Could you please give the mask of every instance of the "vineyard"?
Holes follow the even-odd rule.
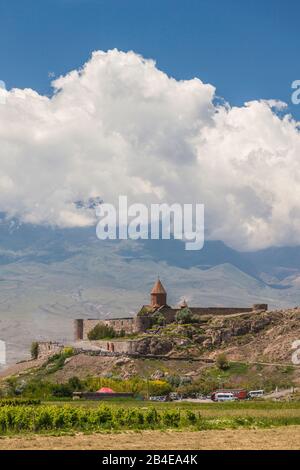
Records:
[[[0,409],[0,435],[7,435],[25,433],[66,432],[70,431],[93,432],[104,432],[123,430],[183,429],[198,430],[236,428],[242,427],[251,428],[266,428],[275,426],[300,425],[300,416],[271,417],[241,416],[219,417],[203,417],[199,411],[192,411],[188,409],[172,409],[158,410],[153,407],[138,408],[112,407],[103,404],[95,408],[90,408],[68,405],[28,405],[4,404]]]

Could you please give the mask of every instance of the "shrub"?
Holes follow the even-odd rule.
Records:
[[[95,377],[86,379],[83,385],[86,390],[91,391],[95,391],[102,387],[108,387],[112,389],[117,392],[130,392],[136,395],[139,394],[146,396],[149,392],[150,395],[165,395],[172,391],[172,386],[167,382],[163,380],[146,380],[139,377],[134,377],[130,379],[122,380],[114,378]]]
[[[170,427],[179,427],[180,423],[180,417],[181,419],[180,412],[181,411],[175,410],[167,410],[163,412],[162,417],[162,421],[165,426]]]
[[[71,377],[67,382],[60,384],[53,383],[36,377],[36,378],[29,380],[23,384],[22,389],[22,400],[26,403],[30,404],[30,401],[34,400],[32,401],[43,399],[61,398],[66,397],[71,397],[73,392],[81,390],[86,387],[85,386],[83,381],[82,383],[78,377]],[[11,395],[15,395],[18,388],[14,387],[13,389],[14,393],[11,392]],[[16,404],[18,404],[20,400],[19,398],[13,399],[12,397],[11,400],[16,400]]]
[[[190,410],[186,410],[185,415],[186,415],[186,419],[188,423],[193,425],[196,424],[197,420],[197,418],[196,414],[192,411]]]
[[[187,307],[180,310],[176,313],[176,315],[175,319],[177,323],[184,324],[192,323],[193,321],[193,316],[190,310]]]
[[[74,376],[69,379],[67,383],[59,384],[50,384],[50,388],[52,396],[57,397],[71,397],[74,391],[79,391],[84,389],[84,385],[83,384],[78,377]]]
[[[7,390],[6,389],[6,394],[11,397],[12,396],[14,396],[18,394],[18,381],[16,377],[12,376],[13,377],[8,377],[5,382]]]
[[[25,406],[32,405],[30,406],[36,405],[40,405],[41,401],[38,399],[31,399],[13,398],[5,398],[0,400],[0,407],[7,406]]]
[[[42,399],[51,396],[51,389],[52,385],[48,382],[44,382],[37,378],[36,378],[29,380],[24,386],[22,392],[22,397],[24,398],[33,399]]]
[[[135,377],[125,380],[115,377],[91,377],[81,380],[78,377],[74,376],[64,383],[59,384],[51,382],[43,378],[37,377],[29,379],[22,384],[22,389],[19,393],[19,388],[15,378],[10,378],[6,380],[7,388],[7,396],[12,397],[21,394],[23,399],[37,399],[50,400],[53,398],[63,398],[71,397],[73,392],[82,390],[91,391],[95,391],[103,387],[108,387],[117,392],[130,392],[136,395],[145,396],[149,394],[154,395],[167,395],[173,388],[171,384],[163,380],[147,380],[140,377]],[[62,356],[58,355],[54,363],[50,363],[57,371],[57,364],[60,363]]]
[[[34,341],[36,342],[32,342],[31,347],[31,356],[33,360],[37,359],[39,351],[39,346],[38,342]]]
[[[74,348],[69,346],[66,347],[65,346],[62,352],[62,354],[65,358],[72,357],[70,356],[74,355]]]
[[[165,395],[169,394],[172,390],[172,386],[167,382],[162,380],[151,380],[153,381],[149,381],[148,385],[149,387],[149,391],[150,395]]]
[[[230,365],[226,355],[223,353],[222,353],[217,356],[216,363],[217,367],[221,370],[225,370],[229,369]]]
[[[181,386],[181,377],[177,375],[170,375],[166,377],[167,382],[173,387],[177,388],[180,384]]]
[[[70,357],[74,354],[74,349],[71,347],[65,347],[62,351],[49,357],[46,363],[46,366],[49,366],[51,363],[51,367],[47,369],[46,373],[51,374],[55,372],[63,367],[65,363],[65,360]]]
[[[76,376],[74,376],[69,379],[68,383],[70,387],[74,391],[79,391],[83,389],[84,388],[82,383],[78,377]]]
[[[188,395],[196,394],[200,393],[206,395],[210,393],[214,389],[218,388],[218,380],[214,378],[208,377],[203,376],[202,378],[189,384],[181,384],[177,391],[180,393]]]
[[[154,426],[158,423],[159,419],[157,410],[153,407],[146,411],[145,416],[145,422],[150,426]]]
[[[113,328],[102,323],[98,323],[88,334],[88,339],[91,340],[111,339],[116,337],[117,335],[114,329]]]
[[[68,383],[66,384],[53,384],[52,389],[52,395],[55,397],[71,397],[72,395],[73,390],[69,384]]]
[[[161,312],[157,312],[153,315],[152,320],[153,318],[153,325],[163,326],[165,323],[165,317]]]

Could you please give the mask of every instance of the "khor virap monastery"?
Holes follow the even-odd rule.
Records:
[[[184,301],[180,306],[174,307],[170,307],[167,303],[167,293],[159,278],[154,285],[150,295],[152,301],[147,305],[143,305],[139,311],[134,317],[126,318],[117,318],[101,320],[97,319],[75,319],[75,341],[88,340],[88,335],[90,331],[94,329],[97,324],[104,324],[113,328],[116,333],[122,332],[127,335],[138,333],[142,333],[151,328],[157,321],[158,314],[164,325],[175,322],[176,314],[182,309],[187,307],[193,316],[216,315],[231,315],[237,313],[242,313],[262,311],[266,311],[268,307],[267,304],[255,304],[251,307],[246,308],[242,307],[229,308],[225,307],[191,307]]]

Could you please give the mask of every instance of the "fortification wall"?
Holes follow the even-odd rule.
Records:
[[[97,324],[101,323],[111,327],[119,334],[122,330],[127,334],[133,334],[135,331],[135,322],[134,318],[130,317],[131,318],[123,318],[103,320],[99,319],[78,319],[74,321],[75,339],[76,341],[81,340],[88,340],[88,335],[90,331],[94,329]]]
[[[108,351],[112,353],[129,354],[135,353],[135,341],[131,341],[129,340],[125,341],[115,340],[96,340],[98,341],[93,341],[93,344],[104,350]]]
[[[150,328],[152,323],[151,315],[137,315],[136,317],[110,319],[104,320],[106,319],[78,319],[74,321],[75,341],[84,340],[88,340],[88,334],[97,324],[101,323],[111,327],[118,333],[124,331],[126,335],[136,333],[143,332]],[[246,308],[244,307],[203,307],[197,308],[191,307],[190,309],[193,314],[201,316],[208,315],[229,315],[241,313],[248,313],[261,311],[265,311],[269,308],[267,304],[255,304],[251,307]],[[170,308],[162,309],[162,313],[165,317],[166,323],[172,323],[175,319],[177,309]]]
[[[201,316],[202,315],[231,315],[241,313],[248,313],[262,311],[267,311],[269,305],[265,304],[254,304],[253,306],[248,308],[242,307],[210,307],[190,308],[193,314]]]
[[[147,315],[137,315],[135,319],[134,330],[136,332],[143,332],[152,327],[152,320],[151,316]]]
[[[202,307],[200,308],[190,308],[190,309],[193,314],[201,316],[202,315],[230,315],[239,313],[243,313],[252,312],[254,308],[238,308],[240,307],[235,308],[227,307]]]
[[[84,320],[82,319],[77,319],[75,320],[74,321],[74,337],[75,341],[78,341],[83,339],[83,332]]]
[[[49,357],[62,351],[64,347],[61,343],[54,342],[48,341],[50,342],[39,342],[38,345],[38,359],[46,359]]]

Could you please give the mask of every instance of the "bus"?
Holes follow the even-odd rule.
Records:
[[[212,393],[211,398],[214,402],[214,398],[217,393],[232,393],[235,398],[240,400],[244,400],[248,398],[247,391],[248,390],[242,389],[217,389]]]
[[[211,398],[215,401],[218,402],[233,401],[237,400],[233,393],[229,392],[218,392],[214,394],[214,398]]]
[[[258,398],[263,396],[264,394],[264,390],[253,390],[248,392],[248,398]]]

